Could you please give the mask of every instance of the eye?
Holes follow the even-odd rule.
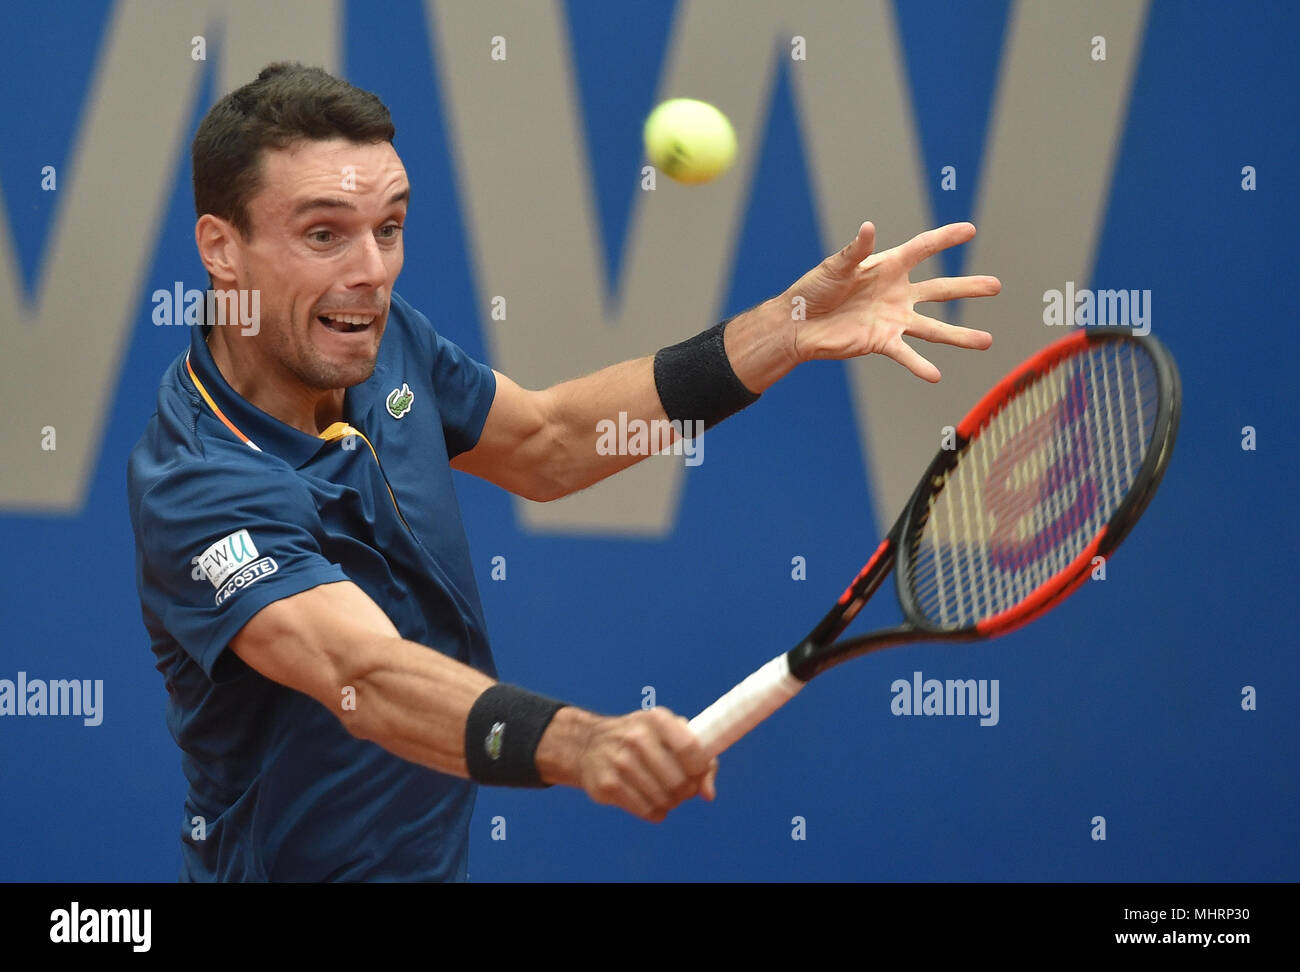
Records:
[[[327,244],[332,241],[333,235],[331,230],[320,229],[309,232],[308,236],[314,242],[322,244]]]
[[[402,230],[402,225],[394,223],[388,224],[381,228],[379,232],[381,238],[387,240],[395,240],[400,234]]]

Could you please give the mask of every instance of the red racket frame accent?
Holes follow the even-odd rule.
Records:
[[[1012,394],[1023,383],[1047,370],[1058,361],[1081,350],[1090,342],[1089,334],[1083,330],[1050,345],[1028,359],[994,386],[970,411],[956,428],[957,435],[963,440],[968,440],[985,420],[991,416]]]
[[[843,606],[848,604],[854,595],[854,591],[859,585],[873,570],[880,559],[888,550],[892,544],[891,538],[886,538],[881,543],[866,564],[838,599],[837,603]]]
[[[977,623],[974,628],[982,637],[991,637],[1009,632],[1032,620],[1049,607],[1059,598],[1063,599],[1075,590],[1089,575],[1091,562],[1101,547],[1108,528],[1104,525],[1091,543],[1068,565],[1037,588],[1026,599],[1015,606]]]

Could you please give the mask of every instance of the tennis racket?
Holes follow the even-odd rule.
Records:
[[[1034,354],[989,391],[956,428],[954,448],[939,450],[894,526],[826,616],[799,644],[754,672],[689,722],[709,754],[718,755],[800,691],[809,680],[844,661],[885,648],[920,641],[967,641],[997,637],[1037,618],[1064,601],[1123,540],[1147,506],[1167,466],[1176,435],[1181,405],[1180,381],[1173,358],[1157,340],[1118,328],[1079,330]],[[835,642],[893,570],[904,619],[902,625]]]

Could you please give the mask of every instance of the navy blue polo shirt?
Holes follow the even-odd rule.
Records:
[[[495,395],[494,372],[436,333],[427,318],[394,294],[373,376],[345,394],[344,421],[319,438],[292,428],[245,401],[221,378],[199,326],[192,328],[191,348],[166,371],[154,414],[128,462],[128,494],[137,550],[137,578],[143,617],[168,694],[167,723],[180,748],[188,787],[182,831],[182,881],[464,880],[475,785],[409,762],[347,732],[334,711],[251,670],[227,645],[263,606],[321,584],[349,580],[361,588],[387,613],[401,635],[496,677],[449,462],[476,443]]]

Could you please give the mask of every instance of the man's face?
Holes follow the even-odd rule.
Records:
[[[242,287],[260,290],[261,328],[254,338],[260,358],[297,378],[305,387],[320,391],[348,388],[371,376],[387,317],[392,289],[404,260],[402,233],[410,187],[404,167],[390,142],[361,145],[338,139],[299,142],[285,149],[265,151],[262,161],[262,188],[249,204],[253,238],[242,245]]]

